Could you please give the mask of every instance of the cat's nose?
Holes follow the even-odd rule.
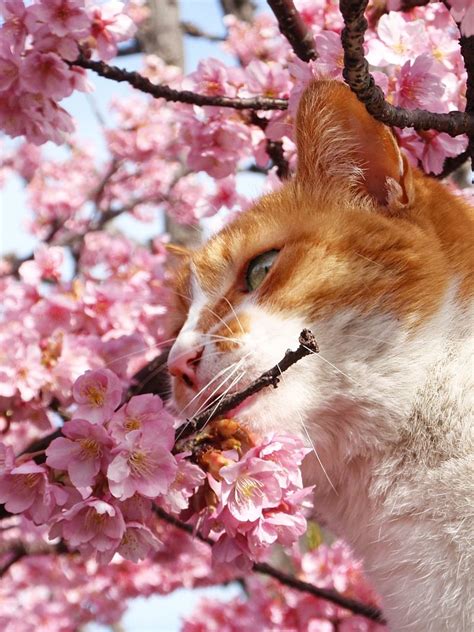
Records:
[[[168,368],[171,375],[181,379],[191,388],[197,391],[198,383],[196,372],[202,356],[204,348],[203,346],[192,346],[185,348],[176,345],[171,350],[168,360]]]

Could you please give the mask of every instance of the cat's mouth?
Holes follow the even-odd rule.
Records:
[[[258,392],[248,397],[229,408],[225,405],[228,397],[232,396],[239,392],[243,387],[239,385],[235,390],[230,390],[224,389],[216,393],[213,393],[211,397],[204,396],[203,403],[197,405],[196,410],[193,414],[194,416],[206,413],[214,419],[230,418],[238,420],[239,413],[250,406],[258,396]],[[221,405],[225,408],[220,412]]]

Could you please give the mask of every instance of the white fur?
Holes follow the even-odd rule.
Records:
[[[366,570],[383,599],[383,608],[392,632],[469,632],[474,629],[473,579],[474,575],[474,514],[472,360],[471,314],[458,307],[453,287],[436,316],[421,328],[411,330],[392,315],[364,316],[352,310],[341,311],[330,319],[312,323],[269,312],[249,302],[238,309],[251,317],[251,331],[241,338],[239,348],[224,355],[215,353],[215,340],[208,338],[199,369],[201,381],[209,380],[232,363],[240,360],[237,373],[246,372],[234,388],[239,388],[279,361],[287,348],[295,348],[300,330],[309,325],[321,346],[321,354],[303,359],[284,374],[278,389],[261,392],[239,414],[239,418],[259,431],[278,430],[303,434],[314,445],[317,455],[307,459],[304,472],[308,483],[316,483],[315,506],[318,518],[350,543],[358,555],[364,558]]]

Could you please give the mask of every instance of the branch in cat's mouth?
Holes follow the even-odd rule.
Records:
[[[310,330],[304,328],[299,337],[299,347],[295,350],[287,350],[281,361],[277,363],[274,367],[265,372],[248,386],[239,392],[227,395],[220,400],[218,404],[212,403],[205,408],[202,412],[187,421],[183,429],[177,434],[181,440],[186,438],[202,429],[206,424],[227,412],[235,408],[251,396],[257,393],[264,388],[271,385],[275,388],[278,386],[280,375],[301,359],[313,353],[319,353],[319,348],[314,336]]]

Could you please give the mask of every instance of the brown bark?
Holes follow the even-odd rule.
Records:
[[[148,54],[154,54],[160,57],[166,64],[178,66],[179,68],[184,69],[184,51],[182,31],[179,12],[179,8],[177,0],[147,0],[147,6],[150,11],[150,15],[144,22],[138,34],[138,39],[144,52]]]
[[[220,0],[220,2],[224,15],[228,15],[230,14],[235,15],[238,19],[243,21],[250,22],[253,20],[255,11],[255,4],[250,0]]]

